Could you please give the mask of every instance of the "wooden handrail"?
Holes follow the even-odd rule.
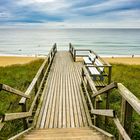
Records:
[[[88,65],[90,64],[86,65],[86,67],[97,67],[95,68],[102,67],[111,67],[107,65]]]
[[[22,92],[9,86],[5,84],[0,84],[0,90],[3,90],[14,94],[25,98],[30,99],[30,96],[25,94]]]
[[[29,112],[32,112],[36,102],[39,95],[44,82],[46,76],[48,72],[51,65],[51,62],[48,66],[46,71],[45,72],[39,87],[35,97],[31,105]]]
[[[110,84],[98,91],[94,94],[93,93],[91,97],[95,97],[100,95],[104,93],[106,93],[110,90],[114,88],[117,88],[117,83],[115,82],[113,82]]]
[[[47,63],[47,58],[43,63],[39,69],[37,73],[33,79],[31,83],[27,89],[25,93],[26,95],[30,95],[32,90],[33,90],[34,87],[38,79],[41,74],[42,71]],[[20,99],[19,104],[25,104],[26,100],[27,99],[23,97],[22,99],[21,97],[21,101]]]
[[[20,100],[19,104],[23,105],[23,112],[13,113],[6,113],[3,115],[2,116],[2,122],[0,122],[0,128],[2,128],[4,126],[5,122],[18,119],[24,119],[23,121],[25,122],[25,118],[31,117],[33,112],[33,110],[37,102],[38,98],[39,95],[45,79],[46,74],[47,74],[52,63],[52,61],[56,52],[57,52],[56,44],[54,44],[54,45],[49,53],[48,57],[45,59],[43,63],[39,69],[37,73],[33,79],[31,83],[27,89],[25,93],[24,93],[9,86],[4,84],[0,84],[0,90],[4,90],[17,95],[22,96],[21,100]],[[30,98],[30,95],[33,89],[36,88],[39,78],[41,80],[40,85],[32,103],[30,107],[30,109],[28,112],[26,109],[26,99]],[[46,66],[48,66],[46,70],[45,71]],[[43,78],[42,76],[43,73]],[[48,61],[49,59],[49,63]]]
[[[42,72],[48,61],[48,60],[50,56],[52,61],[52,58],[51,54],[53,51],[53,57],[56,52],[56,43],[55,43],[48,55],[48,59],[45,59],[43,63],[39,69],[37,73],[31,83],[27,89],[25,93],[26,95],[30,95],[32,90],[33,90]],[[21,97],[21,101],[20,99],[19,104],[22,104],[20,105],[25,104],[26,100],[27,99],[23,97],[22,99]]]
[[[91,125],[90,127],[95,129],[103,134],[108,137],[112,139],[108,139],[110,140],[113,139],[111,140],[115,140],[114,137],[114,136],[107,132],[102,129],[99,129],[101,128],[94,126],[96,125]]]
[[[111,66],[108,62],[103,59],[97,54],[93,51],[90,52],[92,53],[98,58],[105,64],[108,66]]]
[[[119,132],[123,138],[125,140],[132,140],[130,138],[121,124],[118,118],[113,118],[113,120]]]
[[[123,85],[120,83],[118,83],[117,86],[118,86],[118,90],[120,94],[133,108],[140,116],[140,100],[133,94]]]
[[[92,112],[91,113],[95,115],[99,115],[111,117],[115,117],[115,111],[111,109],[94,109],[90,111]]]
[[[16,113],[6,113],[3,117],[3,122],[9,121],[17,119],[26,118],[32,116],[32,113],[30,112],[20,112]]]
[[[100,115],[109,117],[113,118],[113,120],[119,132],[123,138],[125,140],[132,140],[130,138],[121,124],[119,120],[116,115],[114,110],[107,110],[99,109],[101,110],[97,109],[99,110],[96,109],[94,110],[93,110],[90,112],[94,114],[94,115],[97,114],[95,115]]]
[[[44,80],[50,66],[50,63],[47,69],[41,82],[40,86],[36,95],[31,105],[29,112],[25,112],[13,113],[8,113],[4,114],[3,118],[3,122],[17,119],[26,118],[32,116],[33,109],[35,105],[37,99],[39,95],[41,88],[43,84],[43,80]]]
[[[75,51],[87,51],[91,52],[93,50],[89,49],[75,49]]]
[[[83,71],[84,77],[88,80],[90,88],[91,88],[93,95],[97,93],[98,92],[89,74],[86,68],[85,69],[85,65],[82,69]],[[99,95],[98,97],[98,101],[102,101],[101,97]],[[92,96],[92,95],[91,94],[91,96]]]
[[[20,133],[8,139],[9,140],[15,140],[20,138],[27,133],[33,129],[33,127],[31,127],[29,128],[24,131],[23,131]]]
[[[93,81],[90,76],[85,66],[82,69],[82,77],[83,77],[82,81],[84,88],[84,89],[88,89],[88,87],[89,85],[92,90],[93,91],[91,97],[91,99],[89,95],[88,95],[90,91],[85,90],[85,92],[87,96],[88,102],[90,106],[94,105],[96,97],[98,97],[102,94],[106,94],[110,93],[110,94],[112,93],[107,91],[111,91],[109,90],[116,88],[121,96],[122,98],[121,116],[121,124],[120,122],[116,115],[115,111],[113,110],[105,110],[97,108],[98,109],[94,109],[92,108],[94,107],[89,107],[93,109],[90,110],[91,112],[91,114],[99,116],[101,115],[102,116],[109,117],[113,118],[113,120],[119,132],[120,136],[120,138],[122,138],[125,140],[130,140],[131,132],[131,121],[130,117],[132,117],[132,107],[139,115],[140,113],[140,100],[133,94],[123,85],[120,83],[118,83],[114,82],[101,89],[98,91],[95,86]],[[84,80],[86,79],[87,81]]]
[[[78,48],[75,49],[73,45],[71,43],[69,44],[70,48],[69,46],[70,49],[69,49],[72,54],[73,53],[73,57],[74,61],[76,58],[74,57],[78,56],[82,57],[83,55],[76,55],[76,51],[90,51],[88,52],[92,53],[98,58],[106,65],[110,67],[111,67],[111,65],[103,59],[93,51],[90,49],[76,49]],[[73,52],[72,52],[71,51],[71,47],[73,50]],[[85,56],[86,55],[84,55],[84,56]]]
[[[139,115],[140,113],[140,100],[133,94],[123,85],[120,83],[111,83],[111,84],[100,90],[94,95],[91,97],[95,97],[99,95],[104,93],[113,88],[117,88],[120,94],[126,102],[128,104],[129,104],[129,106],[127,105],[126,108],[127,106],[129,107],[130,105]],[[114,111],[113,110],[114,117],[112,114],[113,120],[121,136],[124,140],[130,140],[130,138],[125,129],[125,127],[123,127],[123,123],[122,125],[119,120],[115,114],[114,115]],[[96,110],[91,110],[91,113],[98,115],[109,116],[111,115],[111,111],[110,113],[104,110],[105,111],[101,110],[100,111]],[[121,114],[122,113],[124,114],[126,111],[127,110],[122,110]],[[128,111],[131,112],[131,109],[132,108],[128,108]],[[126,127],[130,127],[132,126],[128,126]],[[131,113],[129,114],[133,115]],[[131,117],[133,116],[128,116]],[[124,120],[127,121],[129,120]],[[127,113],[126,115],[128,115]]]

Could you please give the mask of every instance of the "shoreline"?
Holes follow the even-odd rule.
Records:
[[[9,57],[38,57],[36,58],[40,57],[44,57],[42,58],[47,57],[47,55],[39,54],[28,54],[30,55],[22,54],[0,54],[0,57],[4,57],[3,56],[7,57],[11,56]],[[126,57],[131,58],[132,58],[132,56],[135,58],[140,57],[140,55],[134,55],[136,54],[132,55],[134,54],[130,55],[110,55],[112,54],[107,55],[103,54],[101,55],[99,54],[100,57],[105,58],[113,58],[111,57],[115,58],[119,58],[117,57],[121,58],[119,57],[124,58],[128,58]]]
[[[33,58],[31,57],[35,58],[33,57],[40,58],[40,57],[43,58],[48,56],[46,55],[23,55],[25,54],[21,55],[15,54],[17,55],[13,54],[0,54],[0,57],[29,57]]]
[[[30,56],[28,55],[15,55],[17,56],[13,55],[3,55],[1,56],[0,54],[0,66],[4,67],[6,66],[18,64],[25,64],[30,62],[41,58],[45,58],[47,56],[41,56],[33,55],[35,56],[31,55]],[[110,63],[121,64],[137,65],[140,65],[140,57],[138,57],[134,56],[133,58],[129,56],[118,56],[120,57],[114,56],[101,56],[104,60]]]

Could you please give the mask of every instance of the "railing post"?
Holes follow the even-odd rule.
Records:
[[[71,49],[71,54],[73,58],[73,46]]]
[[[69,52],[71,52],[71,43],[69,43]]]
[[[109,90],[106,94],[106,109],[107,109],[111,108],[109,106]],[[106,127],[108,123],[108,117],[105,117],[105,129],[106,131]]]
[[[111,82],[111,78],[112,70],[112,66],[107,67],[109,68],[108,73],[108,84],[112,83]],[[109,90],[106,94],[106,109],[109,109]],[[105,127],[107,125],[108,121],[108,117],[105,117]],[[106,127],[105,128],[106,130]]]
[[[99,126],[100,125],[99,121],[100,123],[100,117],[101,116],[97,115],[96,116],[95,122],[94,122],[96,126]],[[96,109],[100,109],[100,101],[97,99],[95,99],[95,107]]]
[[[112,66],[109,66],[109,71],[108,80],[108,84],[112,83],[111,82],[112,69]]]
[[[35,97],[38,91],[38,80],[35,85]],[[36,104],[36,109],[39,103],[39,101],[37,97]]]
[[[75,63],[76,60],[76,50],[74,50],[74,56],[73,57]]]
[[[28,127],[28,124],[26,118],[23,118],[23,123],[24,129],[25,131]],[[20,105],[22,106],[22,112],[27,112],[27,106],[25,101],[25,104]]]
[[[84,77],[85,76],[83,68],[82,67],[82,71],[81,75],[82,73],[81,80],[81,85],[83,85]]]
[[[123,98],[122,97],[121,111],[121,119],[120,117],[121,123],[122,125],[129,136],[131,137],[132,133],[132,119],[133,109],[129,103]],[[122,136],[120,134],[119,136],[119,140],[123,140]]]

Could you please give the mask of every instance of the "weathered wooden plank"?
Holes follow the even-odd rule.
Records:
[[[64,65],[66,70],[63,72],[63,81],[62,90],[63,98],[62,105],[63,103],[62,108],[63,106],[62,113],[62,128],[66,128],[66,120],[67,122],[66,118],[67,120],[66,113],[66,76],[67,70],[66,72],[67,68],[67,65],[69,65],[64,62],[66,61],[63,61],[62,65]],[[65,53],[63,57],[65,58],[65,56],[66,58]]]
[[[45,124],[45,128],[52,128],[53,126],[53,122],[54,120],[53,115],[55,104],[56,94],[55,90],[56,92],[57,81],[56,83],[57,76],[57,72],[56,72],[58,68],[58,66],[56,63],[54,71],[54,75],[53,79],[54,79],[52,83],[52,86],[49,91],[51,96],[50,97],[47,109],[47,115],[45,116],[47,116]]]
[[[79,97],[78,99],[79,89],[78,91],[77,86],[78,82],[77,84],[78,79],[76,76],[75,78],[76,71],[74,65],[74,63],[73,65],[72,68],[73,66],[73,71],[75,71],[75,72],[72,72],[73,76],[73,82],[75,95],[75,99],[77,110],[77,115],[78,113],[77,117],[78,115],[79,125],[80,127],[84,126],[82,119],[82,115],[80,110]]]
[[[24,136],[22,135],[24,135],[30,132],[33,128],[34,127],[31,127],[27,129],[26,130],[21,132],[22,133],[19,133],[16,135],[8,139],[9,140],[15,140],[20,138]]]
[[[81,91],[80,90],[81,82],[79,78],[79,76],[77,70],[77,66],[75,65],[76,72],[74,74],[74,78],[76,79],[74,79],[77,91],[76,94],[77,92],[77,98],[79,109],[79,114],[80,120],[79,118],[80,122],[78,123],[80,123],[80,127],[83,126],[87,126],[87,122],[86,117],[84,110],[84,109],[81,96],[80,93]],[[78,81],[80,82],[75,82]]]
[[[25,98],[30,99],[30,96],[25,94],[22,92],[9,86],[4,84],[0,84],[0,90],[3,90],[14,94]]]
[[[123,127],[122,126],[118,118],[115,118],[113,119],[116,126],[119,132],[123,138],[125,140],[132,140],[130,138]]]
[[[47,64],[48,60],[49,62],[49,58],[52,52],[53,52],[53,56],[52,56],[53,58],[57,50],[56,45],[56,43],[55,43],[52,48],[49,54],[48,55],[48,59],[45,59],[43,63],[39,69],[37,73],[33,79],[31,83],[27,89],[25,93],[26,95],[30,95],[32,90],[33,90],[36,84],[39,79],[39,77],[40,77],[42,72]],[[22,97],[19,103],[19,104],[23,105],[21,104],[25,104],[26,100],[26,98]],[[53,59],[50,60],[51,62],[52,60]]]
[[[83,108],[84,106],[83,112],[84,112],[86,116],[85,120],[86,118],[87,124],[87,125],[91,125],[92,123],[90,115],[88,109],[87,104],[85,100],[85,99],[81,86],[81,78],[82,78],[81,74],[82,70],[82,66],[81,63],[77,63],[77,68],[78,72],[77,70],[79,79],[80,89],[80,95],[82,100]]]
[[[116,84],[118,85],[118,90],[121,95],[133,108],[139,115],[140,113],[140,100],[133,94],[124,86],[120,83]]]
[[[44,108],[46,102],[45,102],[47,98],[46,90],[48,86],[50,81],[51,81],[52,71],[51,72],[50,70],[49,75],[46,82],[44,86],[44,91],[43,89],[42,95],[40,101],[39,107],[38,107],[36,112],[37,118],[37,123],[33,125],[37,126],[35,127],[37,128],[41,127],[40,126],[41,121]]]
[[[5,123],[3,121],[2,123],[3,119],[0,119],[0,132],[3,127],[4,127]]]
[[[69,101],[70,111],[70,115],[71,127],[73,128],[75,125],[74,115],[73,108],[72,95],[71,88],[70,77],[70,73],[68,73],[68,82],[69,80],[68,84],[68,88],[69,92],[68,91],[69,95]]]
[[[62,75],[60,78],[60,84],[61,82],[60,89],[60,96],[59,105],[59,109],[58,122],[58,128],[61,128],[62,126],[62,102],[63,98],[62,93],[62,84],[63,86]]]
[[[50,122],[52,127],[53,120],[51,119],[52,115],[51,117],[51,113],[53,110],[53,102],[55,99],[55,92],[56,94],[55,90],[57,75],[57,74],[54,70],[54,75],[53,79],[52,86],[49,91],[50,97],[50,99],[49,97],[47,104],[48,102],[47,107],[47,113],[45,121],[45,125],[44,126],[45,128],[49,128],[49,123],[50,125]],[[56,67],[55,69],[57,69],[57,64]]]
[[[91,89],[93,93],[93,95],[98,92],[97,91],[97,90],[88,72],[86,68],[84,66],[83,69],[85,76],[89,83]],[[102,100],[100,96],[97,97],[99,98],[97,99]]]
[[[121,111],[121,115],[120,120],[121,124],[124,128],[128,135],[131,137],[132,133],[132,117],[133,109],[129,103],[123,98],[122,97]],[[119,136],[119,140],[122,140],[123,139],[121,135]]]
[[[90,111],[92,112],[90,113],[96,114],[94,115],[99,115],[111,117],[115,117],[115,113],[114,110],[108,109],[94,109]]]
[[[57,79],[54,83],[54,91],[53,95],[54,93],[53,99],[52,110],[51,111],[49,123],[49,128],[54,128],[54,120],[56,113],[56,108],[57,104],[56,106],[57,100],[58,93],[57,95],[59,83],[58,82],[60,75],[59,77],[59,73],[58,72],[55,78]],[[58,66],[57,68],[59,68]]]
[[[80,74],[75,67],[75,65],[72,60],[69,53],[65,52],[58,52],[53,62],[48,78],[51,78],[47,80],[48,84],[46,84],[45,91],[42,93],[46,94],[43,101],[42,106],[37,123],[37,127],[43,128],[45,123],[49,124],[46,127],[50,128],[55,127],[55,128],[70,127],[75,127],[84,126],[84,124],[88,125],[89,121],[86,121],[90,118],[88,110],[88,108],[86,114],[85,111],[85,106],[87,106],[85,102],[83,104],[84,97],[81,97],[81,90],[80,85],[81,83]],[[40,119],[40,123],[38,123],[39,121]],[[88,116],[89,118],[86,117]]]
[[[44,83],[45,79],[46,76],[48,72],[51,65],[50,63],[47,68],[41,81],[37,92],[35,97],[32,103],[29,111],[32,112],[33,110],[39,95],[41,91],[41,89]]]
[[[83,85],[85,90],[86,96],[88,100],[91,110],[91,111],[95,109],[94,108],[91,100],[88,92],[87,89],[85,82],[83,80]]]
[[[75,86],[73,83],[72,79],[70,79],[71,87],[72,100],[73,104],[74,117],[75,123],[75,127],[79,127],[79,123],[78,116],[76,103],[75,98],[74,86]],[[70,74],[71,78],[73,78],[73,74],[72,73]]]
[[[102,61],[105,65],[110,66],[111,66],[108,62],[103,59],[93,51],[90,52],[93,53],[95,56],[96,54],[96,57]]]
[[[95,97],[109,91],[110,90],[114,88],[117,88],[117,84],[118,83],[114,82],[110,84],[98,91],[94,94],[93,93],[91,97]]]
[[[61,84],[60,80],[61,76],[60,72],[58,72],[59,76],[57,80],[58,85],[57,92],[57,98],[55,107],[55,111],[54,122],[54,128],[57,128],[58,127],[58,123],[59,111],[59,107],[60,95],[60,91],[61,85],[59,84]],[[60,65],[59,68],[60,70]],[[58,59],[58,61],[59,61],[59,60]]]
[[[47,110],[49,102],[51,96],[49,90],[51,89],[54,79],[53,78],[55,73],[56,72],[52,71],[52,76],[50,82],[48,86],[50,88],[46,88],[44,92],[46,92],[46,100],[44,100],[44,103],[42,107],[42,115],[41,119],[40,128],[44,128],[45,127],[45,123],[47,114]],[[55,66],[54,69],[55,71]]]
[[[90,127],[95,129],[96,130],[100,132],[109,138],[110,138],[113,140],[115,139],[114,136],[107,132],[103,130],[98,127],[94,126],[96,125],[91,125]],[[108,140],[108,139],[107,138],[107,140]],[[109,140],[110,140],[111,139],[109,139]]]
[[[18,119],[26,118],[32,116],[32,113],[30,112],[22,112],[18,113],[6,113],[4,116],[3,121],[8,121]]]

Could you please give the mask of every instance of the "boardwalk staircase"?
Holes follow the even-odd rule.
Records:
[[[94,52],[92,50],[82,49],[75,49],[70,43],[69,47],[69,51],[58,51],[55,43],[48,55],[39,69],[33,80],[27,89],[25,93],[21,91],[15,89],[9,86],[4,84],[0,84],[0,90],[3,90],[21,97],[19,104],[21,107],[22,111],[17,113],[6,113],[1,115],[0,124],[0,129],[3,129],[7,122],[17,120],[22,120],[24,130],[13,135],[9,140],[21,139],[26,140],[40,140],[38,139],[47,140],[112,140],[116,137],[106,131],[106,127],[108,127],[108,119],[112,119],[114,125],[118,131],[119,139],[130,140],[132,133],[131,125],[132,115],[132,111],[135,110],[140,115],[140,101],[125,87],[121,83],[111,82],[111,74],[112,66],[106,62]],[[113,90],[117,91],[122,98],[120,117],[115,110],[110,108],[109,96]],[[81,62],[83,57],[87,57],[83,59],[91,63],[88,64]],[[79,54],[79,52],[88,52],[91,53],[87,55]],[[96,60],[91,61],[88,55],[93,56]],[[77,57],[81,58],[77,61]],[[106,98],[102,98],[104,94]],[[102,105],[104,102],[104,106]]]
[[[110,139],[105,135],[99,131],[98,130],[87,127],[82,127],[84,128],[80,127],[82,128],[61,128],[45,129],[33,130],[29,133],[24,136],[23,139],[24,140],[40,140],[38,139],[47,140],[78,140],[76,139],[81,140],[86,140],[84,139],[91,140],[103,140]]]

